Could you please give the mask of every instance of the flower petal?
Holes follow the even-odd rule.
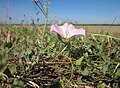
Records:
[[[67,37],[68,39],[74,36],[79,35],[85,35],[85,29],[81,28],[79,29],[71,29],[73,30],[69,31],[69,35]]]
[[[50,30],[51,32],[59,34],[60,36],[66,39],[68,39],[74,36],[79,35],[85,35],[85,29],[81,28],[82,29],[76,29],[71,23],[70,25],[67,23],[63,24],[65,25],[59,26],[56,24],[52,25]]]
[[[68,27],[68,31],[71,31],[75,29],[75,28],[71,23]]]
[[[64,25],[58,27],[62,28],[61,29],[63,33],[65,40],[67,38],[68,26],[69,26],[68,23],[64,23]]]
[[[55,24],[51,25],[51,27],[50,32],[59,34],[61,37],[65,37],[65,35],[61,28],[56,24]]]
[[[68,29],[69,24],[68,23],[64,23],[64,25],[62,26],[60,26],[64,29]]]

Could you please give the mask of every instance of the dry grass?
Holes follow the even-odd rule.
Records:
[[[79,28],[83,27],[84,28],[89,32],[95,33],[99,33],[103,31],[105,32],[103,33],[107,33],[108,31],[115,34],[118,35],[120,35],[120,26],[110,26],[112,27],[108,26],[76,26]],[[109,30],[110,28],[110,31]]]

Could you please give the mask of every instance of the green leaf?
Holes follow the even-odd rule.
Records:
[[[9,69],[11,73],[12,74],[16,72],[16,65],[14,64],[12,64]]]
[[[23,62],[21,57],[19,60],[19,62],[20,70],[23,71],[24,71],[24,67]]]
[[[6,47],[11,48],[13,44],[12,42],[7,42],[9,43],[6,43],[4,47]]]
[[[90,83],[84,82],[77,81],[76,84],[81,85],[88,85]]]
[[[120,78],[120,68],[116,70],[118,71],[115,73],[117,77],[118,75]]]
[[[16,78],[15,78],[13,82],[13,86],[16,88],[24,88],[24,82],[21,81]]]
[[[12,76],[10,71],[7,67],[4,72],[4,74],[5,74],[9,77],[11,77]]]
[[[86,57],[88,57],[88,52],[87,52],[83,55]]]
[[[106,84],[104,83],[100,84],[99,85],[98,83],[97,88],[106,88]]]
[[[1,63],[2,65],[6,65],[8,57],[8,56],[7,52],[3,52],[2,54]]]
[[[0,67],[1,65],[0,71],[3,72],[4,72],[7,66],[6,67],[8,56],[7,52],[6,51],[1,53],[0,54]]]
[[[30,55],[32,51],[29,49],[27,49],[25,53],[25,55]]]
[[[108,62],[108,64],[103,66],[103,73],[105,74],[106,71],[108,71],[108,68],[110,64]]]
[[[2,66],[4,67],[0,68],[0,72],[4,72],[6,70],[7,66]]]
[[[82,57],[77,60],[76,60],[75,64],[77,65],[81,65],[82,62],[84,58],[84,56],[82,56]]]
[[[90,49],[88,49],[88,52],[92,53],[92,50]]]
[[[80,73],[83,74],[85,76],[89,74],[89,72],[86,67],[85,70]]]

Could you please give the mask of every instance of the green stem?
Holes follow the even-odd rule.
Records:
[[[47,26],[48,18],[46,16],[45,21],[45,23],[43,31],[42,39],[44,39],[45,35],[46,31],[45,33]]]
[[[55,58],[56,59],[59,55],[63,53],[68,46],[67,44],[62,50]]]

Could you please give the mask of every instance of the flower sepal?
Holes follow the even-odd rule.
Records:
[[[57,34],[58,38],[65,44],[66,44],[66,45],[70,43],[69,40],[70,39],[66,39],[62,38],[59,34]]]

